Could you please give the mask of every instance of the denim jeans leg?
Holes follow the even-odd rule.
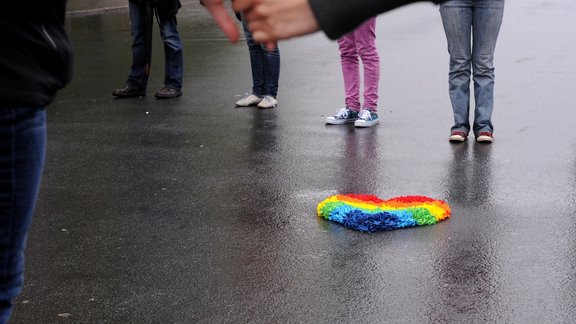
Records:
[[[346,107],[353,111],[359,111],[361,107],[359,91],[360,91],[360,81],[359,58],[356,43],[356,35],[355,31],[352,31],[339,38],[338,42],[340,53],[344,84],[345,96],[345,103]]]
[[[132,47],[132,51],[133,61],[128,79],[127,84],[140,89],[144,89],[147,87],[148,75],[145,70],[146,68],[145,28],[144,23],[145,7],[131,2],[129,2],[131,30],[133,40]]]
[[[242,23],[247,44],[249,51],[250,60],[251,64],[252,82],[253,82],[252,93],[258,96],[262,96],[265,95],[264,82],[264,50],[260,44],[255,42],[252,37],[252,34],[249,30],[247,25],[246,20],[242,14]]]
[[[494,128],[491,120],[494,103],[494,67],[493,63],[496,44],[503,17],[504,7],[504,0],[477,0],[474,9],[473,40],[472,58],[475,101],[476,102],[473,129],[475,135],[481,132],[493,132]]]
[[[454,124],[451,131],[461,131],[467,133],[470,131],[469,111],[470,109],[470,87],[471,65],[472,56],[471,49],[471,32],[473,17],[473,0],[449,0],[440,4],[440,12],[447,40],[448,50],[450,56],[449,69],[449,94],[454,116]]]
[[[158,18],[158,23],[160,27],[161,38],[162,38],[164,44],[165,62],[165,86],[171,88],[179,90],[182,88],[183,70],[183,60],[182,43],[177,28],[177,20],[175,16],[165,22],[161,22]]]
[[[378,97],[378,90],[380,74],[380,62],[376,44],[376,35],[375,31],[376,25],[376,19],[374,16],[355,30],[356,38],[356,42],[359,55],[362,61],[364,76],[364,108],[377,113]]]
[[[12,310],[12,300],[20,293],[23,283],[24,259],[24,253],[28,230],[33,214],[43,168],[46,142],[46,124],[45,109],[41,107],[12,107],[0,109],[0,323],[7,323]]]
[[[266,49],[263,44],[259,44],[264,52],[264,64],[263,62],[264,70],[263,74],[264,78],[264,95],[269,95],[276,98],[278,90],[279,83],[280,65],[280,55],[278,45],[271,51]]]

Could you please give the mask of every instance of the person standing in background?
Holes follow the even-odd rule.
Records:
[[[252,79],[252,92],[236,102],[236,106],[242,107],[253,106],[257,105],[259,109],[276,108],[278,102],[277,95],[279,83],[280,65],[280,52],[276,43],[273,48],[267,49],[264,44],[255,42],[249,29],[247,23],[242,14],[239,15],[242,22],[243,28],[249,51]]]
[[[449,74],[449,91],[455,122],[451,129],[449,142],[464,142],[471,130],[469,118],[470,102],[470,81],[471,75],[474,82],[474,93],[475,103],[474,118],[472,130],[478,143],[493,143],[493,132],[494,128],[491,119],[494,102],[494,67],[493,63],[496,44],[503,17],[505,0],[448,0],[440,4],[440,12],[447,40],[450,57]]]
[[[371,127],[377,125],[379,122],[377,111],[378,99],[378,90],[380,71],[380,62],[376,44],[376,35],[375,31],[376,23],[376,16],[368,20],[355,30],[338,39],[345,90],[345,108],[342,108],[336,115],[327,117],[326,124],[338,124],[353,123],[357,127]],[[364,79],[364,97],[363,110],[360,101],[360,79],[359,58],[362,62]]]
[[[164,43],[165,65],[165,72],[164,87],[154,95],[159,99],[167,99],[182,96],[183,62],[182,43],[178,32],[176,15],[181,6],[180,0],[129,0],[131,32],[133,38],[132,49],[133,61],[129,76],[124,87],[113,91],[113,96],[120,98],[140,97],[145,96],[149,77],[151,56],[152,30],[154,16],[158,22],[161,37]]]

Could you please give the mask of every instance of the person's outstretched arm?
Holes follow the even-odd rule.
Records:
[[[277,40],[286,39],[297,36],[304,35],[318,31],[319,27],[308,0],[282,0],[278,1],[274,0],[233,0],[234,10],[239,12],[243,12],[249,23],[249,27],[253,34],[253,38],[259,42],[271,42]]]
[[[236,42],[239,38],[239,31],[237,26],[234,20],[228,13],[225,8],[223,4],[223,0],[200,0],[200,2],[209,12],[221,29],[232,42]]]
[[[348,32],[353,30],[363,22],[369,18],[404,5],[425,0],[234,0],[234,10],[244,12],[255,40],[261,42],[267,42],[299,36],[323,30],[329,38],[336,39]],[[442,0],[426,0],[436,3],[442,2]]]

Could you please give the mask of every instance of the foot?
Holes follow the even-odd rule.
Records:
[[[166,99],[175,98],[181,96],[182,94],[181,90],[167,87],[165,87],[155,93],[155,97],[158,99]]]
[[[493,136],[491,132],[480,132],[476,137],[476,141],[479,143],[484,143],[488,144],[493,142],[494,140]]]
[[[453,131],[450,136],[449,139],[449,141],[454,143],[458,142],[462,142],[466,141],[467,138],[467,134],[465,132],[461,131]]]
[[[237,101],[235,104],[240,107],[245,107],[258,105],[262,100],[263,98],[259,96],[252,94],[250,94]]]
[[[361,110],[359,114],[359,119],[354,122],[354,126],[357,127],[371,127],[376,125],[379,124],[379,119],[378,114],[369,110]]]
[[[278,101],[273,96],[267,95],[266,95],[258,105],[258,108],[266,109],[271,108],[275,108],[277,105]]]
[[[131,85],[126,85],[125,87],[118,89],[114,90],[112,93],[113,96],[120,98],[142,97],[146,95],[146,91],[145,89],[137,88]]]
[[[326,123],[327,124],[336,125],[348,123],[354,123],[358,118],[358,113],[357,111],[353,111],[347,108],[343,108],[339,111],[338,111],[336,115],[327,117],[325,121]]]

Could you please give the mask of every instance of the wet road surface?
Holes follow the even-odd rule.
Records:
[[[452,119],[447,90],[448,52],[437,8],[423,3],[378,17],[378,46],[381,56],[380,125],[370,129],[324,125],[323,119],[343,106],[343,89],[337,45],[320,34],[280,43],[282,63],[278,109],[234,108],[233,103],[251,87],[246,44],[230,45],[197,6],[186,5],[178,17],[185,48],[184,97],[158,102],[152,94],[163,85],[162,45],[156,35],[148,97],[115,101],[109,93],[124,83],[131,60],[127,10],[87,16],[69,16],[69,27],[77,52],[75,79],[50,108],[47,162],[39,202],[28,245],[25,288],[17,303],[12,323],[374,323],[429,322],[572,323],[576,321],[576,136],[573,131],[574,110],[576,3],[571,0],[508,1],[496,54],[495,144],[486,146],[470,142],[453,146],[447,140]],[[424,195],[447,201],[452,208],[452,218],[438,225],[370,234],[357,233],[316,217],[315,205],[331,194],[370,193],[386,198],[403,195]]]

